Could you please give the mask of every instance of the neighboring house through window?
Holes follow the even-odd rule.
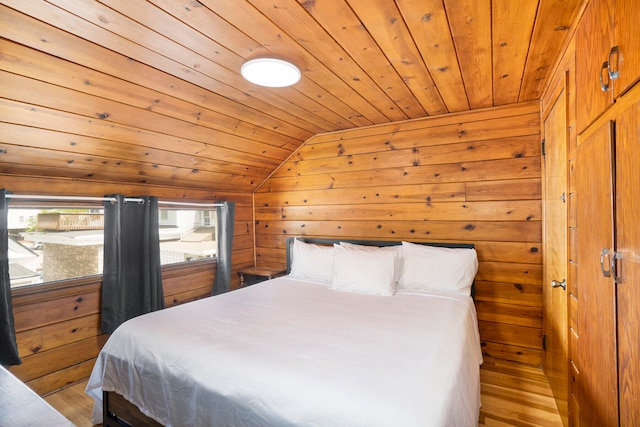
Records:
[[[9,255],[11,286],[16,287],[102,274],[104,235],[104,212],[102,208],[54,208],[48,206],[41,209],[14,207],[10,207],[8,219],[9,233]],[[161,261],[162,265],[212,258],[216,256],[215,210],[159,209],[159,226]]]

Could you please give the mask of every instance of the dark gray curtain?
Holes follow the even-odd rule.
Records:
[[[235,203],[226,201],[220,206],[216,207],[217,215],[217,267],[212,294],[216,295],[228,292],[230,288],[232,261],[232,247],[234,231],[234,217]]]
[[[9,270],[8,247],[9,243],[8,230],[8,201],[6,197],[7,191],[4,189],[0,189],[0,365],[17,365],[21,363],[17,347],[12,304],[12,299]]]
[[[164,308],[164,301],[161,272],[158,219],[158,201],[156,197],[135,197],[146,201],[142,203],[130,202],[124,203],[124,196],[116,195],[117,203],[106,202],[104,212],[104,232],[105,236],[104,249],[104,265],[102,295],[102,333],[111,333],[124,321],[139,315]]]

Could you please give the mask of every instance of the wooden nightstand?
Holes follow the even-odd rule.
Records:
[[[240,286],[242,287],[246,285],[255,283],[266,280],[286,274],[286,269],[279,268],[275,267],[263,267],[251,266],[253,267],[241,268],[238,272],[240,279]],[[251,282],[252,283],[247,283],[246,276],[252,276],[257,279]]]

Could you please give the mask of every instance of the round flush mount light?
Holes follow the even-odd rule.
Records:
[[[271,58],[259,58],[248,61],[241,66],[241,73],[244,78],[250,82],[261,86],[277,88],[290,86],[298,82],[301,77],[301,72],[296,66],[288,62],[279,59]]]

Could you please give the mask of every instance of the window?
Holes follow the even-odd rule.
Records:
[[[163,265],[182,262],[186,262],[215,257],[217,248],[215,224],[216,210],[194,210],[160,209],[159,213],[161,261]]]
[[[9,261],[11,286],[16,287],[103,274],[104,224],[104,212],[102,208],[53,208],[49,206],[41,209],[33,208],[10,207],[8,215],[9,247]],[[184,262],[188,262],[215,257],[217,248],[215,227],[216,210],[207,210],[159,209],[159,228],[161,261],[163,265]]]
[[[10,208],[8,214],[9,248],[9,265],[11,286],[14,287],[94,275],[102,273],[104,239],[103,235],[104,223],[103,208],[81,208],[77,209],[61,208]]]

